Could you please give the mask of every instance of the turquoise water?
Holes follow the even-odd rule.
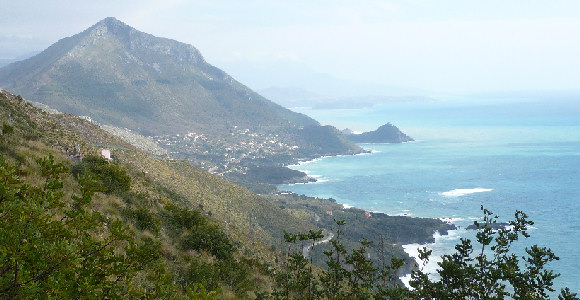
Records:
[[[368,130],[390,121],[419,141],[405,144],[360,144],[364,149],[372,150],[371,154],[348,156],[328,157],[293,167],[318,178],[318,183],[280,186],[285,190],[313,196],[335,198],[338,202],[365,209],[395,215],[406,215],[420,217],[446,218],[463,228],[481,216],[480,207],[482,205],[500,216],[502,220],[511,220],[516,209],[524,211],[536,223],[530,232],[532,237],[518,247],[519,251],[532,244],[550,247],[561,259],[548,267],[562,274],[554,283],[557,288],[568,286],[574,291],[580,292],[580,193],[580,110],[573,101],[538,101],[528,102],[520,100],[489,105],[478,103],[469,105],[459,102],[395,104],[360,110],[312,110],[305,108],[299,110],[326,124],[363,130]],[[438,237],[435,244],[429,245],[437,256],[449,252],[461,237],[473,237],[473,232],[460,229],[448,236]],[[411,255],[417,245],[412,245],[406,248]],[[432,271],[437,267],[434,263],[426,267]]]

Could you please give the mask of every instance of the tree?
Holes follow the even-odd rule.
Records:
[[[534,245],[525,249],[526,255],[520,260],[516,254],[511,252],[511,246],[521,237],[530,237],[527,232],[528,226],[533,225],[526,214],[520,211],[515,211],[515,219],[497,230],[497,216],[490,211],[482,207],[483,215],[483,222],[475,224],[478,229],[476,237],[480,248],[476,250],[469,239],[461,239],[460,243],[455,246],[456,252],[442,257],[442,262],[438,263],[439,267],[437,280],[430,279],[428,275],[419,270],[413,272],[410,284],[414,289],[412,295],[417,298],[428,299],[503,299],[507,297],[515,299],[550,299],[549,292],[554,292],[552,281],[560,275],[544,268],[548,263],[559,259],[550,249]],[[563,289],[559,297],[561,299],[579,299],[568,289]],[[425,263],[429,260],[430,251],[420,250],[421,257]]]
[[[285,240],[289,245],[286,259],[283,270],[277,273],[277,282],[284,289],[273,291],[272,296],[279,299],[387,299],[398,298],[403,299],[409,295],[408,290],[394,284],[393,272],[402,266],[403,260],[394,258],[389,266],[384,264],[376,268],[367,254],[371,242],[363,238],[360,247],[349,252],[341,241],[342,227],[347,223],[343,220],[335,221],[337,227],[335,237],[330,241],[331,250],[325,251],[327,268],[318,272],[313,272],[312,259],[307,260],[304,242],[312,241],[309,247],[313,248],[317,241],[323,238],[322,230],[316,231],[311,231],[307,234],[300,233],[296,234],[284,232]],[[291,252],[291,245],[295,244],[297,240],[302,242],[302,246],[295,251]]]
[[[338,226],[335,237],[331,242],[331,250],[323,252],[327,257],[327,268],[315,275],[307,267],[309,262],[302,256],[302,252],[289,253],[285,270],[279,273],[278,283],[284,288],[283,292],[277,291],[272,295],[279,298],[314,299],[498,299],[550,299],[550,293],[554,291],[552,281],[560,275],[546,269],[547,263],[559,259],[550,249],[535,245],[525,250],[526,254],[521,260],[510,248],[521,236],[528,237],[527,228],[533,224],[523,212],[516,211],[514,221],[510,221],[508,226],[500,226],[498,230],[497,216],[482,207],[483,215],[483,222],[475,224],[478,229],[476,242],[481,246],[476,250],[469,239],[464,239],[455,247],[456,253],[443,256],[439,266],[437,279],[433,279],[421,270],[413,271],[410,283],[413,290],[409,290],[400,285],[395,284],[397,271],[404,263],[403,259],[392,258],[390,266],[383,261],[376,267],[366,254],[371,242],[363,238],[360,249],[348,251],[340,241],[344,221],[335,221]],[[560,292],[559,299],[578,299],[576,295],[566,288]],[[303,235],[285,233],[286,242],[293,244]],[[419,250],[420,258],[427,263],[432,251],[424,248]],[[312,239],[308,235],[304,235],[304,240]]]

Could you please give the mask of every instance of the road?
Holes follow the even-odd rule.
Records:
[[[304,258],[308,258],[309,252],[313,246],[329,242],[334,236],[334,233],[332,232],[327,232],[326,231],[325,236],[322,240],[318,241],[313,244],[310,244],[303,248],[303,256]]]

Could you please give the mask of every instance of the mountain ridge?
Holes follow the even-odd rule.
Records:
[[[0,69],[0,87],[22,94],[26,98],[41,102],[65,112],[90,116],[100,122],[128,128],[150,135],[198,130],[207,130],[232,126],[267,127],[274,123],[290,122],[300,126],[319,124],[308,117],[291,112],[269,101],[246,87],[221,70],[207,63],[199,51],[193,46],[169,39],[157,37],[137,30],[110,16],[80,33],[60,40],[39,54],[27,60],[11,64]],[[119,109],[123,112],[134,113],[130,119],[115,113]],[[217,114],[230,123],[213,122]],[[248,114],[246,120],[237,116]],[[247,119],[253,119],[257,124],[252,124]]]

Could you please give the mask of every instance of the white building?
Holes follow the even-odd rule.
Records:
[[[109,160],[113,159],[111,157],[111,150],[109,149],[104,148],[102,149],[101,150],[101,154],[105,159]]]

